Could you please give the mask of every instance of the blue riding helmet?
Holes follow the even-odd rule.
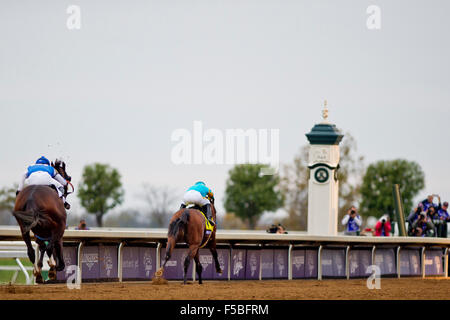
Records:
[[[206,185],[203,181],[199,181],[194,184],[196,185],[200,185],[198,184],[205,185]]]
[[[41,164],[50,165],[50,161],[48,159],[43,156],[37,160],[36,163],[37,164]]]

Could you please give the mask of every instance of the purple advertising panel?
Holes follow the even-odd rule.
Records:
[[[305,250],[302,249],[298,250],[293,249],[291,253],[292,261],[292,278],[294,279],[298,279],[305,278]]]
[[[288,277],[288,249],[286,248],[284,249],[275,249],[274,252],[274,263],[273,261],[274,269],[274,278],[281,279],[287,279]]]
[[[257,280],[259,279],[260,269],[260,262],[261,250],[248,249],[247,251],[246,268],[245,279],[250,280]]]
[[[418,276],[421,274],[420,261],[420,250],[418,249],[401,249],[400,252],[400,275],[403,276]]]
[[[184,261],[188,254],[188,248],[176,248],[172,251],[172,255],[170,259],[167,263],[164,270],[164,277],[168,280],[182,280],[184,277]],[[192,272],[194,263],[193,259],[192,259],[187,272],[187,279],[192,280]],[[165,247],[161,251],[161,265],[164,261],[165,253]]]
[[[118,246],[107,245],[99,245],[99,255],[100,277],[102,279],[118,279]]]
[[[140,259],[139,254],[139,247],[129,247],[125,246],[122,250],[122,275],[123,279],[138,279],[139,277],[139,263]]]
[[[153,276],[156,271],[156,248],[150,247],[139,247],[139,279],[148,280],[152,279]]]
[[[306,261],[305,266],[305,278],[317,278],[318,274],[318,251],[314,249],[309,249],[305,250],[305,257]]]
[[[63,281],[67,280],[67,278],[73,274],[75,274],[75,270],[72,270],[71,274],[68,273],[69,270],[67,270],[69,266],[73,265],[77,266],[77,247],[73,246],[64,246],[63,249],[63,256],[65,264],[65,268],[63,271],[57,272],[57,280],[59,281]]]
[[[208,249],[200,249],[199,254],[199,259],[203,269],[202,272],[202,279],[208,280],[209,279],[213,279],[213,272],[215,272],[215,266],[213,257],[210,250]]]
[[[368,267],[371,265],[372,254],[371,250],[367,249],[352,249],[349,253],[349,269],[350,277],[354,278],[361,277],[366,277],[370,275],[370,272],[366,272]]]
[[[236,279],[241,280],[245,279],[246,254],[246,250],[244,249],[232,249],[231,256],[231,279]]]
[[[322,252],[322,275],[325,277],[345,277],[345,249],[324,249]]]
[[[396,273],[395,252],[393,248],[391,249],[379,249],[377,248],[375,252],[375,264],[380,268],[381,274],[382,275],[396,275]]]
[[[443,254],[442,249],[429,249],[425,250],[425,275],[442,275],[444,271],[443,268]]]
[[[99,246],[86,246],[82,248],[81,260],[82,262],[82,280],[86,280],[99,279],[100,277],[99,251]]]
[[[262,279],[273,279],[274,277],[274,268],[273,264],[274,260],[274,250],[272,249],[262,249],[261,252],[261,265],[262,271],[261,269],[262,275]]]
[[[214,269],[213,275],[213,279],[216,280],[228,280],[229,261],[230,255],[230,250],[228,249],[217,249],[219,263],[222,270],[222,274],[218,274]]]

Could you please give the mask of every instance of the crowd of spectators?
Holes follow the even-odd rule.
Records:
[[[439,195],[434,194],[429,196],[419,204],[411,213],[408,217],[408,236],[431,237],[447,237],[447,224],[450,220],[450,217],[448,211],[448,202],[446,201],[442,203]],[[438,205],[433,202],[434,198],[438,198]]]

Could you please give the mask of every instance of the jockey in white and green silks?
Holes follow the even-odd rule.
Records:
[[[206,214],[208,221],[213,225],[215,224],[212,218],[211,206],[210,199],[214,197],[213,191],[206,186],[204,182],[199,181],[193,186],[189,188],[186,192],[183,197],[183,202],[180,208],[186,208],[187,205],[191,204],[195,204],[201,207],[202,211]]]

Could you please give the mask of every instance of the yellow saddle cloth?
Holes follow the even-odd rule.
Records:
[[[201,211],[200,211],[202,214],[205,220],[205,231],[203,241],[201,246],[199,247],[202,248],[208,243],[214,229],[214,227],[208,220],[205,214]]]

